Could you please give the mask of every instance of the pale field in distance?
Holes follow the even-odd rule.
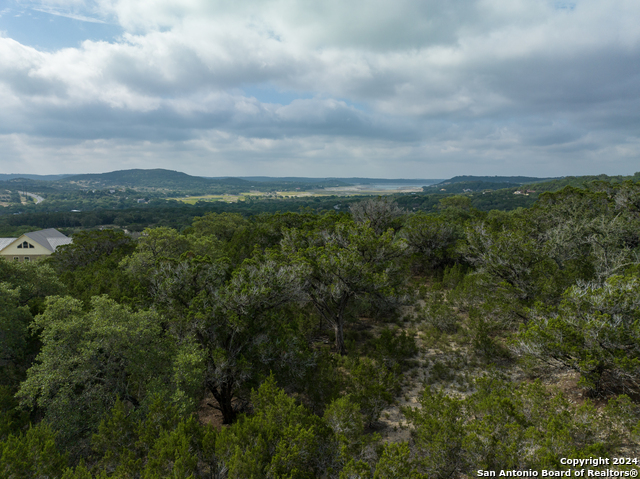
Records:
[[[243,201],[248,197],[256,197],[280,199],[287,198],[314,197],[332,196],[387,195],[398,193],[403,193],[422,192],[422,188],[409,186],[392,190],[372,187],[365,185],[353,185],[355,186],[326,188],[321,190],[299,191],[295,190],[289,191],[266,192],[252,191],[235,195],[209,195],[167,198],[191,204],[195,204],[199,201],[217,201],[232,202]]]

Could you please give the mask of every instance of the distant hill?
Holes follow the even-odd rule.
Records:
[[[190,175],[176,171],[161,169],[130,169],[97,174],[85,174],[70,176],[58,181],[59,184],[71,184],[83,187],[92,188],[124,187],[133,188],[144,188],[167,189],[172,190],[198,188],[205,188],[215,185],[227,185],[240,186],[249,185],[246,181],[233,178],[214,180]]]
[[[456,193],[454,194],[463,193],[478,192],[496,190],[508,188],[517,188],[522,185],[518,183],[502,182],[490,182],[478,180],[472,181],[451,182],[449,181],[427,186],[423,188],[423,191],[427,193],[442,193],[447,194]]]
[[[466,182],[476,182],[499,183],[508,183],[516,185],[516,186],[524,184],[535,183],[559,179],[561,177],[548,177],[542,178],[536,177],[514,176],[475,176],[463,175],[461,176],[456,176],[448,180],[443,181],[437,184],[448,184]]]
[[[3,190],[37,192],[53,192],[57,191],[56,188],[52,187],[52,183],[47,181],[39,181],[31,179],[27,179],[20,177],[15,178],[7,181],[0,181],[0,189]]]
[[[299,190],[303,191],[334,187],[357,185],[371,185],[383,190],[405,186],[422,186],[425,193],[451,194],[486,192],[490,190],[515,189],[530,189],[540,193],[546,191],[554,191],[566,186],[580,186],[597,180],[622,181],[626,179],[640,179],[640,173],[633,176],[610,176],[605,175],[555,178],[543,178],[520,176],[476,176],[464,175],[454,177],[448,180],[430,179],[397,179],[354,177],[344,178],[267,177],[263,176],[239,177],[201,177],[166,169],[132,169],[95,174],[65,175],[0,175],[0,184],[3,189],[48,193],[77,190],[100,190],[125,188],[168,196],[179,194],[195,195],[222,194],[236,194],[253,190],[267,192]]]
[[[550,191],[556,191],[568,186],[584,188],[590,184],[601,181],[617,183],[629,180],[636,182],[640,181],[640,172],[636,172],[635,174],[626,176],[622,175],[610,176],[604,174],[598,175],[573,176],[569,176],[557,179],[550,180],[540,183],[531,183],[524,186],[531,187],[535,187],[539,192]]]
[[[315,184],[319,183],[340,181],[343,179],[335,178],[319,178],[297,177],[279,177],[257,176],[242,176],[237,178],[250,182],[258,182],[277,183],[286,182],[307,183],[311,183]],[[211,177],[208,179],[220,180],[230,178],[228,177]]]
[[[368,184],[396,184],[419,185],[428,185],[444,181],[441,179],[429,179],[415,178],[417,179],[403,178],[392,179],[384,178],[375,178],[353,177],[349,177],[347,178],[338,178],[339,180],[353,184],[365,185]]]
[[[253,185],[260,183],[262,188],[266,185],[270,185],[275,188],[280,188],[284,189],[292,187],[303,186],[311,186],[320,188],[329,187],[333,187],[348,186],[352,184],[344,181],[339,178],[318,178],[296,177],[274,177],[258,176],[244,177],[245,176],[237,178]],[[230,178],[228,177],[212,177],[208,179],[219,180],[225,180]]]
[[[252,182],[285,183],[299,183],[312,184],[326,186],[341,186],[375,184],[396,184],[419,185],[427,185],[444,181],[441,179],[398,179],[374,178],[348,177],[329,177],[321,178],[299,177],[278,177],[256,176],[244,177],[243,175],[240,179],[246,180]],[[226,177],[217,177],[212,179],[221,179]]]
[[[0,181],[8,181],[16,179],[25,179],[41,181],[55,181],[60,180],[66,177],[73,176],[68,174],[56,175],[45,175],[23,174],[0,174]]]
[[[346,186],[350,185],[335,179],[249,177],[244,178],[226,177],[216,177],[212,178],[193,176],[177,171],[162,169],[130,169],[98,174],[86,174],[70,176],[57,181],[56,185],[69,187],[98,189],[113,188],[128,188],[142,190],[156,190],[210,193],[236,193],[253,189],[270,191],[291,189],[295,188],[299,189],[320,188],[330,186]]]

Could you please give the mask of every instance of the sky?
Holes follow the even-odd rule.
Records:
[[[0,173],[95,173],[132,168],[166,168],[200,176],[304,176],[313,177],[446,178],[458,175],[521,175],[542,177],[593,174],[632,174],[640,169],[640,2],[636,0],[320,0],[3,0],[0,4]]]

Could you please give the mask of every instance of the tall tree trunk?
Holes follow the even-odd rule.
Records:
[[[334,325],[335,337],[335,343],[337,351],[339,354],[344,356],[347,355],[347,352],[344,341],[343,324],[343,318],[338,318]]]
[[[231,389],[224,386],[218,388],[214,386],[209,386],[209,389],[218,403],[219,407],[218,408],[221,412],[223,416],[223,424],[230,424],[235,421],[237,414],[232,404],[233,395]]]

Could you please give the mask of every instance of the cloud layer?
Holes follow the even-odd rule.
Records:
[[[459,174],[522,174],[538,176],[599,173],[626,174],[640,169],[640,5],[636,0],[553,2],[534,0],[391,0],[302,2],[294,0],[248,0],[232,2],[205,0],[49,0],[15,4],[24,10],[35,9],[81,21],[89,31],[96,21],[120,25],[124,34],[107,41],[85,41],[75,47],[52,50],[39,49],[5,35],[0,38],[0,109],[0,172],[89,172],[134,167],[166,167],[203,175],[259,175],[443,177]],[[6,21],[17,9],[1,12]]]

